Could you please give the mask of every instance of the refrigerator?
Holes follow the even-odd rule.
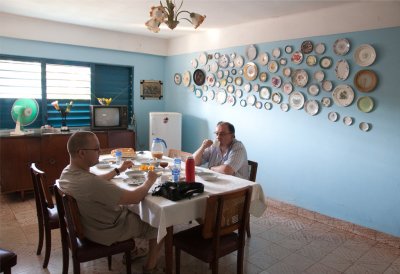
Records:
[[[151,149],[152,142],[154,138],[159,138],[164,139],[167,145],[166,153],[170,149],[176,149],[181,150],[182,132],[181,128],[182,126],[182,114],[175,112],[149,112],[149,149]]]

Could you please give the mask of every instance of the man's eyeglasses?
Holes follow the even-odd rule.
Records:
[[[232,133],[228,132],[215,132],[213,133],[217,136],[224,136]]]

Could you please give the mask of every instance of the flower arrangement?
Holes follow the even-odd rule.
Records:
[[[73,103],[73,101],[69,101],[71,102],[65,104],[65,107],[60,107],[58,101],[53,101],[51,104],[56,110],[60,112],[62,119],[62,124],[61,131],[69,131],[69,130],[66,124],[66,119],[67,113],[69,113],[72,107]]]
[[[97,98],[98,102],[102,105],[108,106],[112,102],[113,98]]]

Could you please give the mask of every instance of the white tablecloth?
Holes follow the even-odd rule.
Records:
[[[189,199],[174,202],[159,196],[153,196],[149,193],[143,201],[138,204],[129,206],[131,210],[138,214],[142,220],[153,226],[158,228],[158,233],[157,242],[161,241],[167,234],[167,228],[174,225],[184,224],[194,219],[204,217],[207,197],[211,194],[216,194],[244,187],[249,185],[253,185],[252,199],[250,211],[251,215],[258,217],[262,215],[266,208],[266,203],[261,185],[251,181],[228,175],[217,173],[218,177],[211,182],[203,180],[201,177],[196,175],[196,182],[204,183],[205,189],[204,193]],[[122,180],[128,177],[123,173],[111,180],[123,188],[134,188],[129,186]],[[109,169],[100,169],[92,166],[91,171],[96,174],[101,174],[112,170],[113,167]],[[148,153],[136,160],[143,160],[150,155]],[[205,168],[196,167],[196,170],[212,171]],[[103,155],[101,158],[111,157],[109,155]],[[156,185],[160,183],[160,177],[155,184]]]

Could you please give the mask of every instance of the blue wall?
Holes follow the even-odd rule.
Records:
[[[325,56],[331,56],[334,60],[333,66],[325,71],[326,79],[332,80],[335,86],[342,84],[350,84],[357,95],[354,101],[349,107],[340,107],[334,104],[328,108],[322,108],[317,116],[311,116],[303,110],[290,109],[287,113],[280,110],[279,105],[273,104],[273,110],[257,109],[253,107],[219,105],[214,101],[204,102],[182,85],[174,85],[174,74],[195,70],[191,65],[191,60],[199,57],[199,52],[191,54],[169,57],[166,64],[165,74],[167,94],[165,110],[183,112],[183,150],[194,151],[204,138],[211,138],[217,121],[226,120],[235,124],[237,133],[236,137],[245,143],[249,158],[259,162],[257,180],[262,184],[267,196],[324,214],[394,235],[400,237],[400,217],[398,213],[400,206],[400,178],[398,166],[400,162],[400,110],[399,73],[400,55],[398,46],[400,42],[400,28],[384,29],[315,37],[258,44],[258,52],[267,51],[270,57],[273,49],[279,46],[283,57],[287,58],[289,68],[305,68],[311,77],[317,67],[310,68],[304,62],[298,66],[290,62],[290,54],[285,54],[284,49],[286,45],[292,45],[297,51],[304,40],[311,40],[315,44],[322,42],[326,45]],[[364,68],[356,64],[353,58],[353,54],[358,45],[370,44],[375,48],[377,55],[375,63],[364,69],[373,69],[380,79],[377,88],[369,94],[361,93],[354,88],[353,79],[357,71]],[[335,75],[335,64],[338,59],[346,59],[350,65],[350,77],[345,81],[338,80]],[[375,109],[369,113],[364,113],[358,110],[356,102],[357,98],[364,95],[370,95],[375,100]],[[334,54],[333,45],[337,38],[346,38],[350,40],[351,48],[348,54],[340,57]],[[246,46],[206,52],[212,55],[216,52],[246,56]],[[308,96],[306,88],[297,88],[306,98],[319,100],[325,96],[331,97],[331,93],[321,90],[317,97]],[[330,110],[340,113],[340,121],[330,122],[327,117]],[[358,126],[361,120],[372,124],[372,129],[368,132],[361,131]],[[345,126],[341,119],[347,115],[353,117],[355,121],[352,126]],[[260,71],[267,71],[269,75],[266,85],[271,87],[271,75],[266,67],[258,66]],[[283,102],[288,102],[288,97],[279,89],[272,88],[283,95]],[[276,74],[282,76],[282,67]],[[253,80],[252,84],[257,83],[264,84]]]
[[[159,80],[164,81],[164,72],[166,57],[145,54],[131,53],[119,51],[68,45],[49,43],[15,39],[0,37],[0,53],[10,55],[36,57],[97,63],[103,64],[125,65],[134,67],[134,83],[133,87],[134,103],[133,109],[136,117],[138,137],[137,149],[148,149],[149,117],[149,112],[154,111],[164,111],[164,100],[144,100],[140,99],[140,80]]]

